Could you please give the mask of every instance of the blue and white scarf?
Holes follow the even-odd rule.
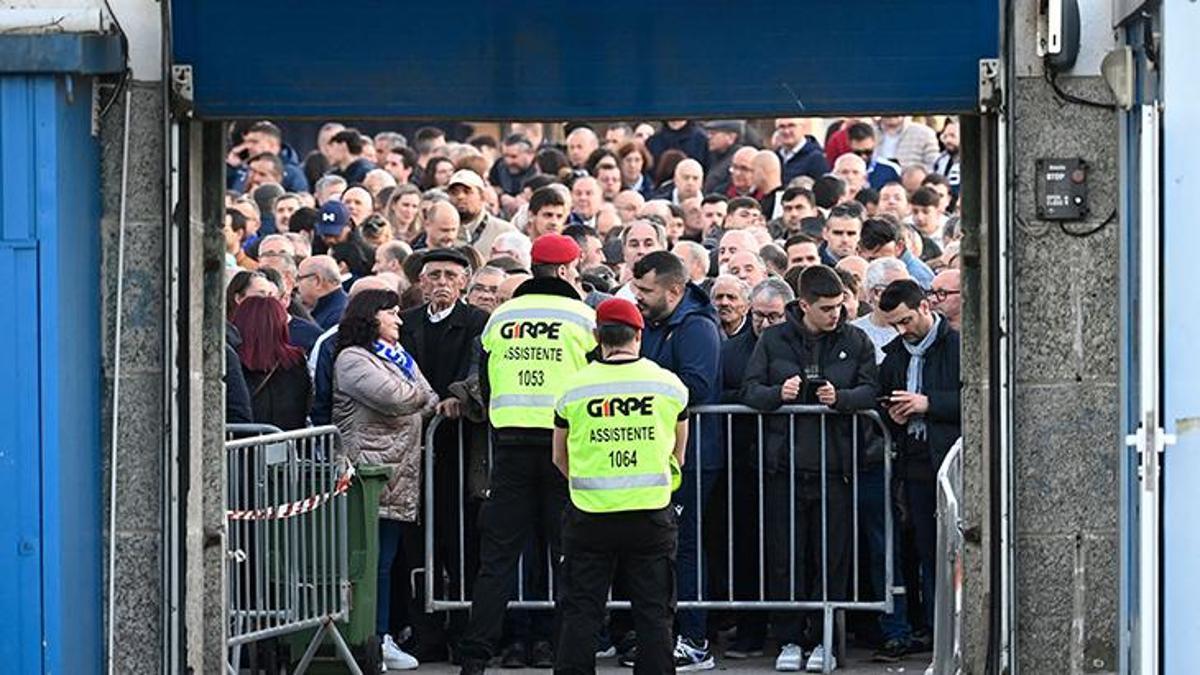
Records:
[[[415,362],[412,356],[398,343],[394,345],[389,345],[377,339],[373,344],[373,348],[375,355],[396,365],[401,370],[408,380],[415,381]]]
[[[915,345],[906,341],[902,342],[910,355],[907,371],[906,391],[916,393],[923,393],[923,374],[924,356],[936,339],[941,320],[940,314],[934,313],[934,322],[923,339]],[[907,424],[907,434],[921,440],[926,439],[926,423],[923,414],[911,417]]]

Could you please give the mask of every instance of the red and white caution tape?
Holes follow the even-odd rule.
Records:
[[[226,514],[227,520],[277,520],[289,518],[311,512],[322,506],[331,499],[347,492],[355,472],[352,465],[337,480],[333,491],[307,497],[307,498],[289,503],[251,510],[228,510]]]

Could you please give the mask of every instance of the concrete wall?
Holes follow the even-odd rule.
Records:
[[[113,656],[117,673],[158,673],[165,626],[162,621],[164,586],[161,563],[165,545],[161,511],[164,501],[164,384],[170,375],[163,351],[163,300],[166,289],[163,254],[163,144],[161,98],[158,83],[131,82],[132,97],[126,218],[121,380],[118,437],[116,517],[115,618],[116,638]],[[106,392],[105,448],[110,442],[113,372],[112,360],[116,303],[118,242],[124,112],[122,99],[109,113],[101,125],[103,206],[101,286],[102,290]]]
[[[1086,230],[1107,218],[1118,206],[1117,118],[1114,112],[1059,101],[1044,77],[1034,50],[1035,1],[1016,2],[1014,85],[1005,97],[1010,107],[1015,222],[1012,226],[1013,293],[1013,468],[1017,665],[1025,673],[1105,672],[1117,670],[1119,451],[1119,343],[1118,298],[1119,230],[1115,221],[1090,238],[1064,235],[1057,224],[1036,219],[1035,161],[1041,157],[1081,157],[1089,162],[1091,219],[1067,227]],[[980,545],[970,547],[967,564],[966,640],[969,672],[982,673],[986,652],[987,544],[996,533],[987,531],[987,434],[967,432],[968,528],[983,535]],[[986,430],[989,382],[985,368],[987,331],[978,322],[993,298],[978,293],[982,306],[969,308],[964,363],[966,428]],[[1086,48],[1075,71],[1058,79],[1064,89],[1090,100],[1110,100],[1096,62],[1114,41],[1107,27],[1108,3],[1084,2]],[[977,269],[967,284],[985,282],[989,271]],[[987,242],[979,242],[986,260]]]

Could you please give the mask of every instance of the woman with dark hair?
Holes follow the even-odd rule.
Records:
[[[417,667],[417,660],[400,649],[387,632],[391,616],[391,569],[399,549],[403,524],[417,521],[421,481],[422,421],[433,414],[438,398],[413,359],[400,344],[399,296],[393,291],[369,289],[358,292],[348,305],[338,329],[334,379],[333,421],[342,433],[342,451],[356,464],[382,465],[391,468],[391,478],[379,502],[379,556],[376,627],[384,645],[384,659],[389,669],[409,669]]]
[[[639,192],[646,200],[653,199],[654,188],[649,173],[652,163],[651,156],[644,146],[631,142],[626,142],[619,147],[617,151],[618,165],[621,170],[623,188]]]
[[[237,349],[247,387],[250,391],[253,414],[256,422],[274,425],[284,430],[300,429],[306,426],[306,420],[311,401],[312,385],[305,361],[303,350],[289,343],[288,316],[282,304],[274,297],[248,297],[239,304],[232,320],[241,338],[241,345]]]
[[[443,157],[434,157],[429,159],[422,175],[421,189],[422,191],[434,188],[438,188],[445,189],[449,183],[455,169],[454,164],[449,158]]]
[[[659,156],[654,176],[656,186],[661,189],[666,183],[673,180],[675,168],[682,161],[688,157],[682,151],[671,149],[665,151]]]
[[[613,164],[619,166],[620,162],[619,158],[616,153],[604,147],[594,150],[588,157],[585,163],[585,167],[589,175],[595,177],[597,174],[597,166],[605,159],[611,159]]]
[[[232,321],[236,310],[244,300],[253,297],[278,297],[278,288],[263,271],[247,271],[243,270],[236,273],[228,282],[226,292],[226,306],[227,320]]]

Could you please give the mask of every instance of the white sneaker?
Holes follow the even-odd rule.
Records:
[[[390,635],[385,635],[382,642],[382,648],[384,660],[384,665],[387,670],[408,670],[415,669],[420,665],[416,658],[400,649],[396,644]]]
[[[595,656],[598,659],[608,659],[616,657],[617,653],[617,649],[615,645],[609,645],[606,649],[597,649]]]
[[[796,672],[802,670],[803,654],[801,647],[795,644],[790,643],[784,645],[781,649],[780,653],[775,662],[775,670],[782,672]]]
[[[823,645],[817,645],[807,661],[806,670],[809,672],[823,672],[825,657]],[[837,669],[836,657],[830,655],[829,672]]]

